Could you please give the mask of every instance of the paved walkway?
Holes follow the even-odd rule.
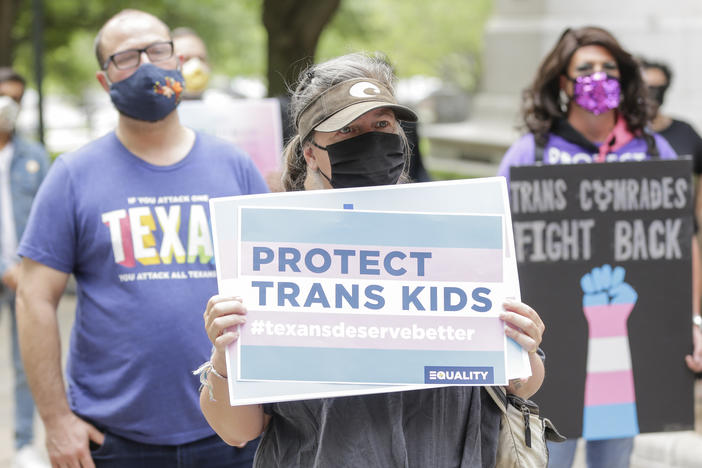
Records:
[[[0,438],[0,468],[10,468],[14,450],[13,417],[12,376],[12,367],[10,343],[10,330],[8,317],[4,316],[8,311],[4,308],[0,314]],[[70,331],[73,321],[75,306],[75,295],[65,295],[59,305],[59,323],[63,347],[65,351],[65,346],[68,342]],[[38,450],[45,454],[43,426],[37,414],[35,420],[35,430],[36,434],[35,443]]]
[[[696,389],[696,410],[697,432],[683,432],[664,434],[649,434],[637,437],[631,468],[689,468],[702,467],[702,381],[698,381]],[[0,315],[0,377],[0,468],[10,468],[13,453],[12,378],[9,339],[9,321],[4,315]],[[59,319],[62,343],[67,344],[75,306],[75,296],[65,295],[59,306]],[[36,426],[37,430],[36,447],[44,453],[43,443],[44,439],[42,425],[37,416]],[[579,449],[573,468],[585,468],[583,451]]]

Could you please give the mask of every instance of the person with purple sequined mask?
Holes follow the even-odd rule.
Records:
[[[610,32],[597,27],[583,27],[576,29],[567,28],[540,65],[533,83],[523,92],[522,115],[526,134],[508,149],[499,167],[498,174],[509,178],[509,168],[515,166],[542,164],[602,163],[616,161],[638,161],[655,158],[666,159],[676,158],[676,154],[667,141],[647,128],[649,119],[647,103],[648,91],[642,78],[639,64],[618,42]],[[587,468],[627,468],[633,447],[633,436],[613,439],[587,440]],[[549,467],[570,468],[574,457],[577,439],[571,439],[562,444],[549,444],[550,458]],[[697,252],[693,245],[693,256]]]
[[[567,29],[540,65],[532,85],[525,91],[522,106],[524,126],[528,132],[509,149],[500,165],[499,174],[508,176],[510,166],[539,163],[552,164],[583,163],[613,161],[642,160],[652,158],[676,158],[675,153],[666,140],[648,130],[647,89],[642,79],[638,63],[607,30],[595,27],[584,27],[577,29]]]

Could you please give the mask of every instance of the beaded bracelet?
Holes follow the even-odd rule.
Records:
[[[216,371],[210,360],[205,362],[194,371],[193,370],[193,375],[199,375],[199,379],[200,383],[199,391],[201,392],[203,388],[208,388],[209,400],[213,402],[216,401],[213,395],[213,385],[209,382],[208,377],[210,373],[221,379],[226,381],[227,377],[222,375]]]

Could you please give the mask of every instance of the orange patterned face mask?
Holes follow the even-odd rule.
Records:
[[[134,119],[153,122],[161,120],[175,110],[181,99],[184,87],[184,80],[180,70],[166,70],[149,63],[144,63],[132,75],[121,81],[112,84],[110,88],[110,96],[113,103],[119,112]]]

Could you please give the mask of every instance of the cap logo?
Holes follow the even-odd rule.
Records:
[[[370,96],[379,95],[381,92],[379,88],[376,85],[369,82],[358,82],[352,86],[349,90],[349,94],[354,97],[362,98]]]

